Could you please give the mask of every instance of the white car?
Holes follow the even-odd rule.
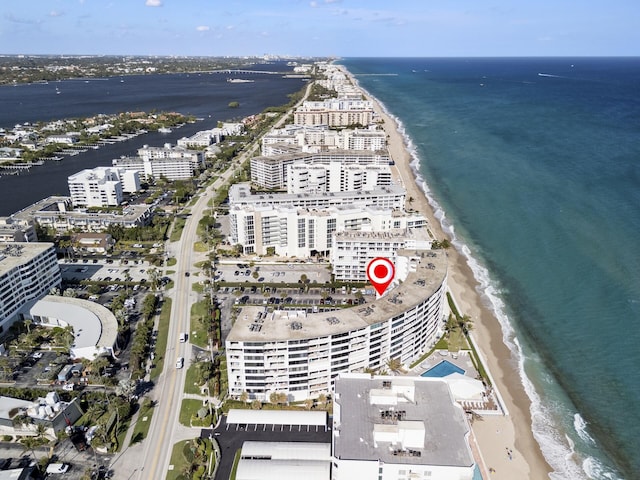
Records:
[[[180,369],[183,368],[184,364],[184,358],[182,357],[178,357],[178,358],[176,361],[176,369]]]
[[[65,473],[69,470],[69,465],[64,463],[53,463],[48,465],[46,469],[46,473],[52,473],[56,474],[56,473],[60,474]]]

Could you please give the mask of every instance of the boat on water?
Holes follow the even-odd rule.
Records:
[[[253,83],[256,81],[248,79],[232,78],[227,78],[227,82],[230,83]]]
[[[173,131],[170,128],[162,127],[158,129],[158,132],[163,133],[170,133]]]

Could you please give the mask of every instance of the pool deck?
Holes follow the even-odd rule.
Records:
[[[410,373],[416,375],[421,375],[435,366],[444,360],[446,360],[450,363],[455,365],[465,371],[465,375],[475,379],[478,378],[478,374],[470,358],[469,351],[463,350],[456,353],[450,352],[446,350],[436,350],[433,354],[426,359],[413,369]]]

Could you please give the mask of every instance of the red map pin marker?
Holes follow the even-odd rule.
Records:
[[[368,279],[379,295],[383,294],[388,286],[393,280],[395,276],[395,271],[394,264],[389,259],[382,257],[377,257],[370,261],[367,267],[366,271]]]

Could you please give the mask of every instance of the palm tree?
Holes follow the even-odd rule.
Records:
[[[248,400],[249,396],[247,391],[242,391],[242,392],[239,399],[246,405]]]
[[[453,314],[450,313],[444,327],[445,333],[449,339],[451,335],[451,334],[455,332],[459,326],[458,321],[454,318]]]
[[[466,336],[469,332],[469,331],[473,329],[473,324],[471,319],[468,315],[464,315],[458,319],[458,323],[461,329]]]
[[[25,437],[21,440],[21,444],[24,451],[30,451],[33,457],[36,462],[38,460],[35,453],[35,448],[39,445],[40,441],[35,437]]]
[[[26,328],[28,333],[31,333],[30,328],[30,327],[33,323],[33,320],[32,320],[28,318],[26,319],[25,319],[23,323]]]
[[[397,373],[402,371],[402,363],[400,359],[398,358],[390,358],[387,362],[387,367],[393,372]]]

